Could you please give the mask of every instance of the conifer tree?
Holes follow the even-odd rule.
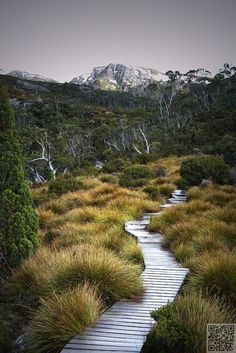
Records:
[[[38,224],[37,217],[33,208],[31,195],[29,187],[24,177],[23,164],[22,149],[18,139],[13,111],[10,106],[8,97],[6,92],[2,90],[0,93],[0,258],[4,260],[10,267],[15,267],[22,263],[22,261],[34,252],[39,245],[38,230]]]

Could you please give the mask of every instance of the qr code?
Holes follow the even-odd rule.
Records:
[[[207,327],[207,353],[236,353],[236,324],[208,324]]]

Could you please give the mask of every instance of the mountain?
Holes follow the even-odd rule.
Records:
[[[57,82],[57,81],[47,77],[41,75],[28,73],[29,72],[18,70],[14,70],[9,72],[3,71],[5,70],[0,69],[0,74],[3,75],[7,75],[22,79],[26,80],[42,82]]]
[[[71,83],[80,85],[84,85],[91,86],[96,89],[129,92],[128,91],[137,90],[135,89],[142,90],[145,88],[151,83],[157,81],[163,82],[168,80],[168,76],[156,70],[148,68],[139,67],[135,67],[130,65],[118,64],[111,63],[106,66],[95,67],[91,73],[81,75],[72,79]]]

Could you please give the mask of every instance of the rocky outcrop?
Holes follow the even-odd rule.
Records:
[[[166,75],[159,72],[150,68],[136,67],[130,65],[116,64],[111,63],[106,66],[95,67],[91,73],[78,76],[73,79],[71,83],[82,85],[87,85],[91,86],[96,89],[119,91],[127,92],[137,89],[139,90],[146,88],[150,83],[158,81],[165,81],[169,78]]]

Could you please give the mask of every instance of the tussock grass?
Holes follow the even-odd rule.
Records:
[[[157,211],[159,207],[159,203],[146,199],[139,199],[126,196],[122,197],[119,197],[110,202],[109,201],[108,207],[111,209],[117,210],[120,212],[126,212],[130,214],[133,218],[138,218],[144,212],[153,212]]]
[[[67,205],[64,203],[59,199],[55,200],[52,200],[48,202],[44,205],[44,209],[47,210],[51,211],[56,214],[60,214],[58,215],[65,213],[68,209]]]
[[[210,219],[211,220],[217,220],[222,221],[228,223],[226,224],[236,223],[236,209],[234,209],[230,207],[221,207],[223,208],[218,208],[206,214],[206,217]]]
[[[42,299],[40,308],[36,313],[32,321],[30,333],[27,345],[28,352],[36,353],[59,352],[70,339],[76,335],[83,332],[88,326],[96,322],[100,315],[104,307],[100,299],[95,286],[91,287],[86,283],[82,286],[78,286],[63,293],[53,293],[46,299]]]
[[[190,278],[188,289],[191,291],[203,291],[206,295],[210,294],[212,295],[216,295],[220,298],[222,298],[229,303],[235,308],[236,304],[236,252],[227,253],[222,251],[217,252],[211,253],[206,254],[199,258],[194,267],[194,274]]]
[[[44,186],[36,187],[32,188],[31,190],[32,194],[33,202],[36,207],[39,207],[40,205],[48,200],[48,196],[47,191],[48,193],[48,188],[45,184]]]
[[[150,223],[148,227],[149,230],[153,232],[159,232],[157,231],[164,232],[171,225],[172,225],[180,221],[183,221],[186,217],[186,215],[183,209],[178,205],[172,207],[167,209],[159,216],[157,216],[151,217]]]
[[[235,317],[227,306],[214,297],[208,298],[203,298],[200,294],[194,293],[181,296],[174,302],[152,313],[153,317],[157,322],[148,337],[142,351],[143,353],[162,352],[189,353],[206,353],[206,328],[208,323],[234,323]]]
[[[190,216],[195,215],[201,215],[206,211],[212,210],[214,207],[211,203],[201,200],[193,200],[185,204],[183,204],[181,209],[188,215]]]
[[[170,196],[172,192],[176,189],[176,186],[173,184],[169,183],[165,183],[163,184],[162,184],[159,186],[160,194],[166,196]]]
[[[68,253],[64,251],[55,252],[50,248],[46,247],[42,247],[34,256],[26,260],[21,266],[14,274],[12,281],[10,284],[12,292],[13,291],[17,290],[21,293],[26,294],[26,296],[32,296],[34,301],[38,301],[40,297],[44,297],[52,291],[52,281],[53,275],[57,272],[58,268],[63,267],[70,261],[70,257]]]
[[[205,194],[203,197],[204,200],[210,202],[215,205],[218,206],[224,206],[231,201],[234,201],[236,198],[235,194],[230,194],[227,192],[226,192],[219,190],[211,190],[211,192]]]
[[[144,260],[143,255],[141,249],[137,243],[136,240],[131,238],[122,249],[121,252],[120,251],[122,257],[126,260],[142,265],[143,269],[144,267]]]
[[[38,208],[40,209],[37,209],[37,213],[39,221],[39,226],[43,229],[49,229],[57,225],[59,225],[61,219],[50,210],[46,210],[42,208]]]
[[[63,291],[70,287],[74,287],[85,282],[89,282],[92,286],[97,285],[104,301],[112,302],[122,298],[131,298],[142,291],[142,283],[140,278],[141,268],[125,261],[111,251],[102,247],[100,242],[98,247],[95,241],[94,244],[88,244],[72,246],[63,250],[58,251],[48,248],[43,248],[33,257],[29,259],[19,268],[14,277],[12,288],[19,287],[22,293],[31,293],[36,301],[46,296],[54,290],[58,292]]]
[[[189,245],[187,245],[184,243],[179,243],[179,245],[175,246],[176,247],[172,249],[177,260],[180,261],[182,265],[186,267],[190,267],[189,262],[189,261],[195,254],[195,252],[193,246]]]
[[[132,298],[142,292],[142,283],[140,278],[141,268],[138,266],[121,260],[120,258],[110,251],[106,249],[98,249],[95,247],[90,245],[88,246],[78,246],[73,249],[75,255],[72,261],[65,265],[67,266],[60,267],[53,278],[53,284],[56,288],[61,289],[75,286],[87,282],[98,287],[98,291],[102,296],[103,300],[110,303],[118,300],[122,298]]]
[[[107,231],[108,227],[106,224],[94,223],[79,224],[75,223],[66,223],[61,227],[59,229],[60,236],[55,239],[52,246],[58,249],[84,243],[89,243],[92,237],[94,237],[98,234],[102,234]]]
[[[205,189],[204,190],[196,186],[189,188],[187,192],[187,196],[188,200],[194,200],[201,199],[203,195],[203,193],[207,190],[209,190],[209,188]]]
[[[100,210],[95,207],[86,207],[82,208],[77,208],[70,211],[63,217],[63,221],[70,222],[84,223],[95,222],[98,220],[100,214]]]
[[[173,250],[180,244],[185,244],[191,241],[196,234],[198,233],[199,225],[193,222],[187,221],[180,221],[168,228],[165,233],[164,240],[164,245],[169,247]]]

